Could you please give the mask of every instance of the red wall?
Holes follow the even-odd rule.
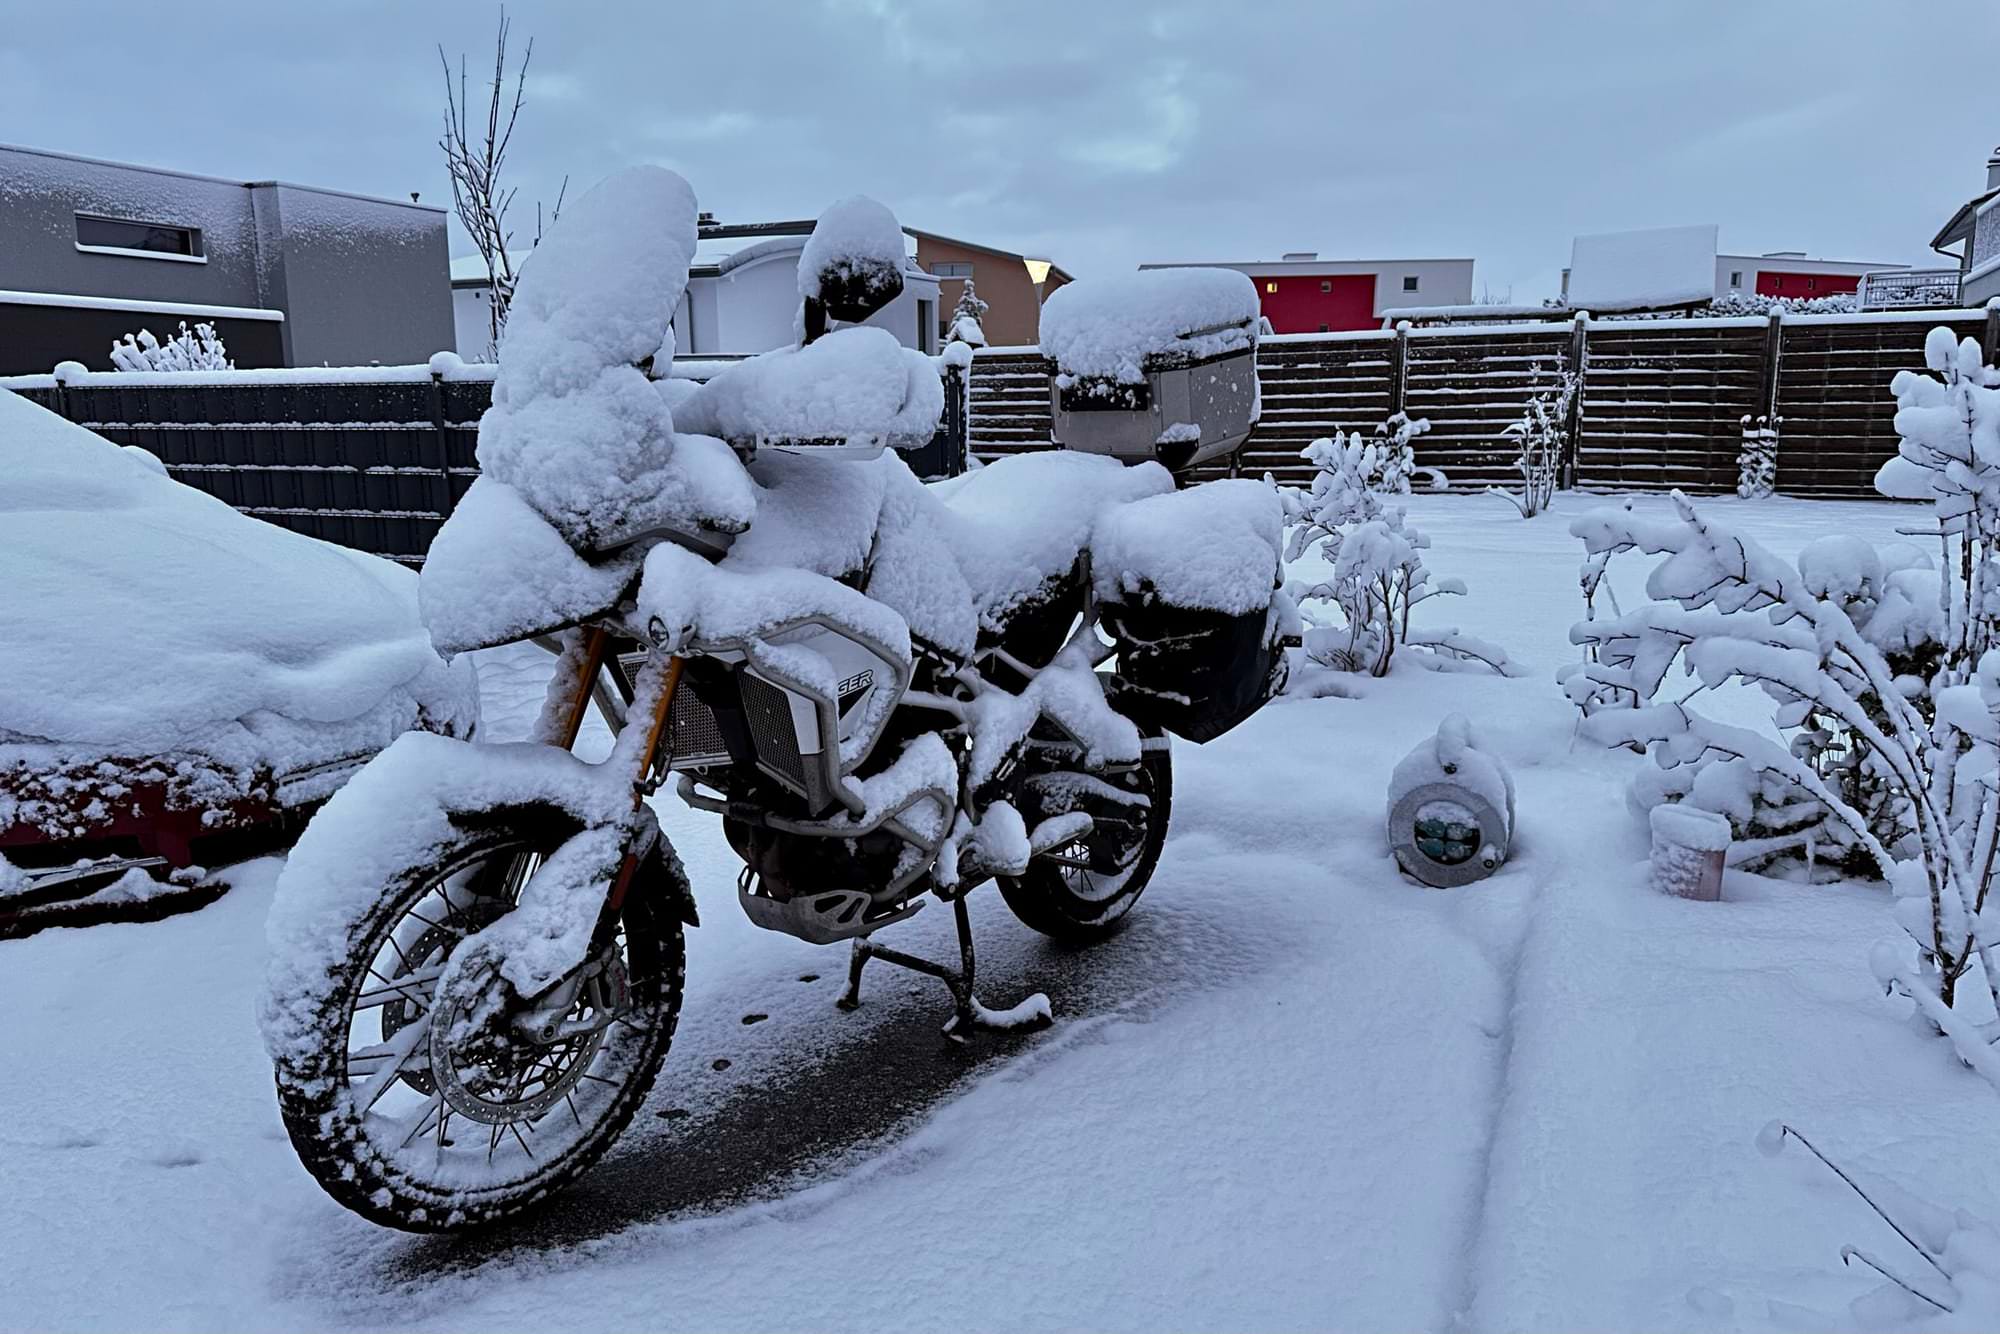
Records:
[[[1808,298],[1855,292],[1859,284],[1859,276],[1820,273],[1814,274],[1780,271],[1763,270],[1758,272],[1755,289],[1758,295],[1794,298]]]
[[[1369,329],[1379,325],[1374,313],[1375,274],[1348,274],[1311,276],[1254,277],[1262,311],[1276,333],[1293,333]],[[1322,291],[1322,284],[1330,286],[1330,291]]]

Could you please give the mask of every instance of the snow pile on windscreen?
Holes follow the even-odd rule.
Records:
[[[476,719],[476,690],[469,665],[450,669],[434,655],[416,611],[416,576],[390,562],[323,543],[240,514],[219,500],[170,480],[154,458],[114,445],[7,391],[0,391],[0,717],[0,824],[40,822],[56,808],[23,795],[28,776],[84,770],[111,756],[149,764],[162,756],[199,754],[178,772],[204,771],[217,798],[241,797],[249,774],[283,775],[379,748],[412,725],[466,731]]]
[[[1277,582],[1283,538],[1283,505],[1275,488],[1266,481],[1221,480],[1148,498],[1112,510],[1100,521],[1092,541],[1093,569],[1098,597],[1115,603],[1151,592],[1173,606],[1239,615],[1270,606]]]
[[[816,298],[822,295],[822,277],[830,274],[840,280],[886,271],[901,275],[907,256],[905,234],[891,210],[877,201],[857,194],[837,201],[823,210],[802,252],[798,268],[798,287],[801,298]]]
[[[1065,376],[1133,383],[1143,380],[1147,358],[1199,359],[1253,348],[1260,305],[1251,279],[1233,270],[1206,268],[1140,270],[1129,274],[1071,282],[1058,289],[1043,306],[1040,318],[1040,347]]]
[[[901,345],[892,333],[872,326],[837,329],[808,345],[767,352],[721,372],[683,398],[675,412],[680,428],[712,435],[742,446],[791,442],[836,441],[855,446],[921,447],[933,438],[944,407],[941,379],[927,355]]]
[[[478,456],[484,475],[512,487],[574,546],[588,550],[645,529],[714,519],[729,498],[706,493],[703,474],[676,466],[673,419],[665,398],[652,387],[638,363],[668,364],[675,353],[671,322],[684,289],[696,238],[696,198],[682,177],[658,167],[636,167],[612,175],[571,205],[525,265],[501,342],[492,406],[481,420]],[[720,514],[741,526],[749,514]]]

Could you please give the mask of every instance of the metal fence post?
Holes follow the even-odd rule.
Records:
[[[1389,417],[1405,412],[1408,354],[1408,336],[1411,326],[1409,321],[1405,320],[1395,325],[1390,348],[1389,383]]]
[[[1985,307],[1985,317],[1982,340],[1983,358],[1988,366],[2000,365],[2000,360],[1996,360],[1996,354],[2000,354],[2000,296],[1988,300]]]
[[[1574,490],[1577,484],[1578,456],[1583,402],[1585,394],[1588,363],[1588,311],[1579,311],[1573,319],[1568,354],[1570,371],[1574,378],[1566,416],[1561,481],[1562,490]]]

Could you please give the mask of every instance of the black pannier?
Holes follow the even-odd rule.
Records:
[[[1239,614],[1173,606],[1146,587],[1137,598],[1100,608],[1103,622],[1118,643],[1116,707],[1137,723],[1154,725],[1198,744],[1220,737],[1253,714],[1284,686],[1287,666],[1280,636],[1266,607]]]

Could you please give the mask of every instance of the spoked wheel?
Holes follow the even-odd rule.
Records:
[[[626,1126],[647,1094],[670,1043],[681,999],[684,963],[681,927],[674,905],[637,891],[627,898],[620,920],[607,924],[599,952],[534,1009],[495,1007],[487,990],[465,986],[440,998],[447,961],[463,939],[509,912],[530,871],[574,830],[558,820],[531,818],[468,833],[426,865],[402,872],[350,931],[334,984],[312,1030],[312,1048],[278,1060],[277,1083],[286,1128],[303,1162],[326,1190],[345,1206],[383,1225],[430,1232],[494,1221],[526,1208],[586,1170]]]
[[[1170,753],[1158,744],[1158,731],[1146,730],[1149,747],[1136,768],[1102,775],[1059,773],[1030,777],[1027,784],[1049,794],[1062,793],[1061,808],[1090,813],[1094,825],[1085,835],[1034,859],[1023,877],[998,881],[1004,899],[1022,923],[1061,942],[1079,945],[1095,942],[1114,932],[1150,882],[1165,841],[1171,811],[1172,777]]]

